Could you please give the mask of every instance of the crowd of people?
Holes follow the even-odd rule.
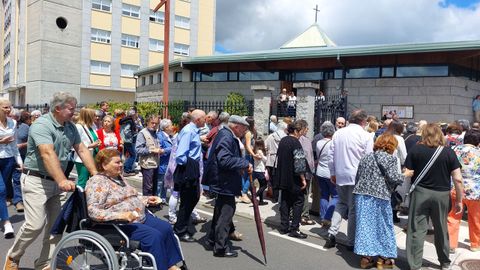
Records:
[[[214,214],[207,237],[207,243],[216,257],[235,257],[239,254],[230,248],[228,240],[241,241],[243,236],[233,225],[236,203],[250,204],[255,196],[261,207],[270,203],[279,204],[280,225],[279,232],[295,238],[308,238],[299,228],[316,223],[311,215],[318,215],[320,224],[328,233],[324,247],[328,249],[337,246],[337,234],[344,218],[348,224],[346,248],[362,257],[359,262],[360,268],[393,268],[397,254],[397,245],[394,233],[394,224],[399,222],[398,212],[407,214],[407,258],[410,269],[419,269],[422,264],[424,238],[432,225],[438,258],[443,269],[450,265],[449,255],[458,247],[459,223],[467,206],[471,251],[480,251],[480,173],[480,133],[479,124],[461,120],[448,124],[429,123],[425,121],[402,123],[395,114],[388,116],[381,122],[361,109],[352,111],[348,119],[339,116],[334,123],[325,120],[314,138],[307,137],[309,126],[305,120],[291,118],[288,94],[282,92],[278,101],[284,110],[283,117],[270,116],[269,136],[257,135],[253,118],[194,109],[184,112],[177,127],[170,119],[156,115],[140,116],[135,107],[110,113],[108,102],[101,102],[98,110],[83,108],[76,112],[77,101],[71,94],[60,92],[53,96],[49,111],[43,115],[14,110],[8,100],[0,100],[0,213],[6,238],[16,238],[7,255],[5,269],[18,269],[19,262],[27,247],[45,230],[39,257],[35,262],[35,269],[49,269],[49,261],[60,235],[50,235],[50,229],[70,191],[78,185],[86,189],[89,217],[99,221],[122,219],[130,223],[125,232],[130,238],[140,241],[141,249],[154,255],[159,269],[180,269],[181,253],[172,235],[187,243],[196,241],[189,225],[207,222],[195,209],[201,195],[215,199]],[[25,221],[16,234],[8,216],[9,203],[19,212],[25,212]],[[142,195],[129,185],[125,178],[140,174],[142,179]],[[163,205],[168,206],[168,221],[161,220],[149,211]],[[257,191],[252,195],[250,177],[254,179]],[[75,167],[78,178],[70,178],[71,171]]]

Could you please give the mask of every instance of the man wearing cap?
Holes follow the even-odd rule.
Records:
[[[209,180],[211,192],[216,194],[216,199],[213,218],[210,231],[208,235],[208,240],[209,244],[213,245],[213,255],[217,257],[237,257],[238,253],[228,248],[227,243],[228,235],[234,231],[232,219],[235,211],[235,197],[241,195],[242,183],[242,175],[245,169],[248,173],[252,173],[253,169],[251,164],[246,159],[242,158],[239,141],[245,134],[248,129],[249,125],[245,119],[237,115],[232,115],[229,119],[228,125],[224,128],[220,129],[212,144],[209,154],[203,178]]]

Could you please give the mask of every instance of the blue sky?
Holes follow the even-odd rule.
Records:
[[[339,46],[344,46],[378,44],[415,43],[475,40],[480,40],[480,32],[477,28],[480,24],[480,0],[343,0],[339,1],[325,0],[298,0],[292,6],[292,0],[217,0],[216,33],[216,50],[222,53],[266,50],[279,48],[283,44],[301,33],[314,23],[315,13],[312,8],[319,5],[318,23],[328,36]]]

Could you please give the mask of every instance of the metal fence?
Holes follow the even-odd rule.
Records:
[[[329,121],[335,124],[336,118],[341,117],[346,117],[347,111],[347,96],[339,94],[337,95],[332,95],[321,97],[316,97],[315,105],[314,126],[314,133],[316,134],[320,132],[320,127],[324,121]]]

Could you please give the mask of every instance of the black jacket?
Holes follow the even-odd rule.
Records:
[[[199,185],[200,171],[199,162],[187,156],[187,162],[183,165],[177,165],[173,175],[174,183],[174,190],[179,192],[181,187],[191,187]]]
[[[222,128],[219,131],[212,144],[206,165],[203,177],[203,181],[206,185],[210,185],[210,190],[215,193],[230,196],[240,196],[242,187],[242,179],[240,171],[244,169],[248,169],[249,163],[246,159],[241,157],[241,153],[239,143],[229,128]]]

